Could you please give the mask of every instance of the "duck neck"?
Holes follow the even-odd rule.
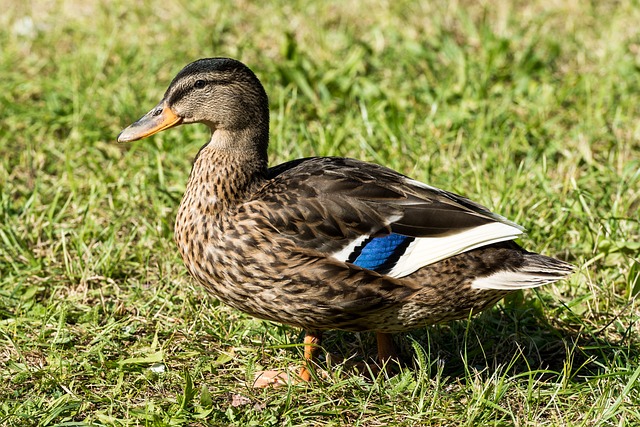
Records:
[[[182,203],[182,208],[197,209],[210,214],[215,214],[243,202],[259,182],[266,176],[267,166],[267,141],[256,139],[260,135],[239,135],[217,130],[212,135],[210,142],[201,148],[194,162]]]

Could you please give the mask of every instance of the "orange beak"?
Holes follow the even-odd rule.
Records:
[[[182,119],[178,116],[168,107],[163,100],[158,105],[137,121],[126,128],[118,135],[117,142],[130,142],[138,140],[178,125],[182,123]]]

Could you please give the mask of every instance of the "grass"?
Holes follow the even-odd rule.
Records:
[[[640,425],[640,278],[640,39],[638,2],[554,2],[390,1],[334,2],[191,2],[11,1],[0,19],[0,286],[0,424],[8,426],[109,426],[470,425],[621,426]],[[580,268],[568,281],[511,296],[494,308],[471,319],[420,329],[397,338],[408,366],[392,377],[369,380],[338,365],[326,380],[281,389],[255,390],[246,385],[256,369],[294,366],[300,362],[300,330],[257,320],[218,303],[188,277],[171,239],[174,217],[194,155],[207,136],[204,127],[190,126],[126,146],[114,143],[118,131],[156,104],[174,74],[187,62],[205,56],[231,56],[242,60],[257,72],[270,95],[272,114],[271,163],[309,155],[341,155],[382,163],[428,183],[463,194],[524,225],[530,232],[521,241],[527,248],[574,262]],[[373,354],[375,346],[371,335],[328,333],[325,349],[349,357]]]

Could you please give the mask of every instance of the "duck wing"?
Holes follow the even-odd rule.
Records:
[[[296,160],[269,169],[267,182],[243,208],[263,215],[275,230],[293,241],[302,250],[309,251],[393,277],[404,277],[424,266],[469,250],[494,243],[514,239],[523,233],[523,228],[461,196],[435,188],[414,180],[385,167],[352,159],[328,157],[317,157]]]

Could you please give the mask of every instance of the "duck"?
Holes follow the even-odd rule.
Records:
[[[174,237],[188,273],[218,300],[251,316],[303,329],[303,366],[294,376],[267,370],[259,387],[291,380],[305,382],[311,380],[312,363],[318,352],[324,331],[335,330],[375,333],[379,362],[386,362],[397,357],[392,338],[393,334],[469,316],[490,307],[511,292],[557,282],[575,271],[573,264],[526,250],[514,241],[524,234],[524,228],[468,198],[425,184],[384,166],[351,158],[311,156],[268,167],[269,99],[261,82],[251,69],[236,59],[216,57],[200,59],[185,66],[172,80],[159,103],[118,135],[118,142],[132,142],[183,124],[204,123],[212,133],[195,157],[183,197],[176,214]]]

